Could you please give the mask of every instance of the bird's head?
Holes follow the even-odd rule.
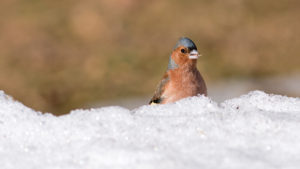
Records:
[[[196,66],[196,62],[199,56],[200,56],[197,50],[197,48],[193,41],[191,39],[184,37],[182,38],[180,38],[175,46],[173,51],[170,57],[168,68],[169,69],[175,69],[185,65],[191,64],[190,65]]]

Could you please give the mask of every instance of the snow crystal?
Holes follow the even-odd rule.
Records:
[[[150,106],[146,105],[136,109],[130,110],[120,107],[109,107],[86,110],[76,110],[67,115],[57,117],[50,114],[44,114],[35,111],[12,99],[3,92],[0,92],[0,165],[2,169],[63,168],[87,168],[91,169],[106,168],[136,169],[134,168],[158,169],[240,168],[260,168],[264,169],[273,168],[299,168],[300,164],[300,99],[276,95],[270,95],[260,91],[255,91],[240,97],[225,101],[219,104],[204,96],[190,97],[171,104]]]

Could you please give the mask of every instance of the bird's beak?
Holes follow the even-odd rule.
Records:
[[[200,55],[199,54],[197,50],[196,51],[195,49],[191,51],[189,55],[189,59],[198,59],[199,56],[202,56]]]

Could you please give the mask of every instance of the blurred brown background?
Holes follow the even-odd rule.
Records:
[[[0,89],[26,105],[43,112],[52,112],[56,114],[68,113],[71,109],[88,107],[115,100],[125,100],[130,98],[147,103],[163,73],[166,69],[169,55],[178,38],[182,36],[187,36],[194,40],[203,56],[198,62],[198,67],[208,84],[208,91],[219,97],[223,91],[237,90],[240,82],[248,83],[250,78],[252,86],[246,89],[261,88],[271,92],[281,88],[275,86],[290,80],[289,84],[297,87],[299,81],[293,81],[298,75],[300,68],[300,0],[201,0],[174,1],[170,0],[161,1],[157,0],[148,1],[134,0],[87,0],[83,1],[75,0],[1,0],[0,5]],[[294,92],[279,91],[279,93],[294,96],[299,96]],[[233,82],[221,82],[225,79],[238,79]],[[231,88],[222,87],[222,83],[226,85],[230,84]]]

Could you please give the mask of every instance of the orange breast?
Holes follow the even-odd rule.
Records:
[[[169,103],[174,102],[181,99],[192,96],[197,96],[195,95],[202,94],[207,95],[206,86],[204,81],[201,75],[197,69],[196,68],[194,69],[177,69],[168,71],[169,77],[170,77],[170,81],[167,85],[163,94],[163,99],[164,97],[163,103]]]

